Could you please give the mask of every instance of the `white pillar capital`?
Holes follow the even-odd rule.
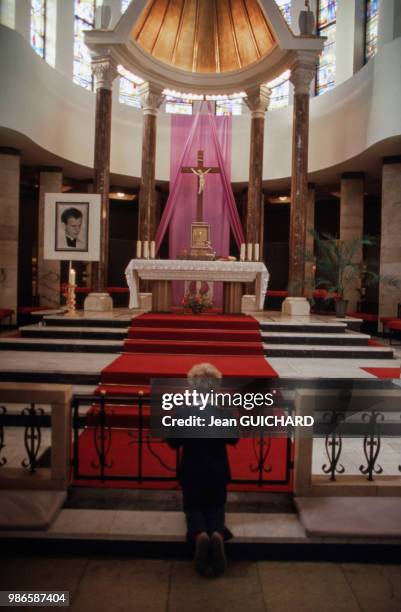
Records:
[[[163,89],[159,86],[156,85],[149,82],[144,82],[146,83],[141,84],[137,89],[144,115],[150,115],[157,116],[159,109],[163,101]]]
[[[114,79],[118,76],[117,66],[115,61],[109,56],[96,56],[92,58],[92,71],[94,76],[95,86],[95,90],[104,89],[111,90],[113,83]]]
[[[270,101],[271,90],[265,85],[261,85],[254,88],[246,90],[247,96],[245,99],[245,102],[250,110],[253,118],[264,118],[265,114],[268,109]]]
[[[294,87],[294,91],[295,95],[300,94],[310,94],[310,84],[316,73],[316,69],[318,61],[318,54],[314,52],[305,52],[297,54],[297,55],[291,67],[290,81]]]

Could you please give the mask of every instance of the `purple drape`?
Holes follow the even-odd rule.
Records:
[[[243,233],[230,183],[231,167],[232,116],[212,117],[209,104],[208,115],[198,114],[194,116],[172,115],[171,126],[170,194],[156,236],[156,250],[158,250],[165,233],[169,228],[169,259],[176,259],[185,250],[190,251],[190,233],[191,223],[196,220],[196,210],[198,179],[193,173],[187,174],[180,172],[183,166],[197,166],[197,154],[200,149],[204,152],[204,165],[218,167],[222,171],[218,174],[206,174],[203,196],[203,220],[211,224],[211,242],[213,249],[218,255],[224,256],[229,255],[230,225],[238,246],[244,241]],[[214,288],[214,304],[221,302],[221,289]],[[175,303],[182,292],[182,288],[178,291],[174,291]]]

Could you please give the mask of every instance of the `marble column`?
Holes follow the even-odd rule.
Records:
[[[308,194],[306,216],[306,226],[305,245],[305,249],[308,254],[313,254],[314,250],[314,237],[312,232],[315,228],[315,201],[316,193],[314,184],[310,183],[308,187]],[[308,260],[305,264],[305,277],[306,295],[311,296],[313,292],[312,288],[315,276],[314,263]]]
[[[158,110],[163,100],[162,89],[150,83],[145,83],[138,88],[139,94],[143,111],[142,154],[141,179],[139,197],[138,239],[143,240],[155,240],[157,225],[157,212],[155,186],[156,141],[157,135],[157,120]]]
[[[364,204],[364,173],[350,172],[342,174],[341,182],[340,221],[340,239],[346,241],[351,241],[363,238]],[[345,297],[349,301],[348,306],[348,311],[352,312],[357,310],[357,304],[360,300],[361,296],[359,290],[361,286],[360,279],[355,279],[350,285]],[[363,251],[361,247],[355,255],[354,260],[356,264],[362,264],[363,258]]]
[[[60,193],[62,189],[63,176],[61,167],[48,166],[39,168],[39,197],[38,220],[38,259],[37,263],[38,275],[38,285],[37,290],[39,298],[39,305],[47,308],[60,306],[60,261],[45,260],[43,257],[44,243],[44,229],[45,193]]]
[[[109,57],[97,57],[91,60],[95,83],[96,99],[94,166],[94,193],[101,195],[101,224],[100,247],[100,261],[92,263],[92,286],[94,293],[90,294],[85,301],[85,310],[112,310],[112,301],[109,295],[105,292],[107,285],[108,259],[109,233],[109,197],[110,175],[111,128],[112,112],[112,84],[118,73],[115,62]]]
[[[401,156],[383,159],[382,179],[381,236],[380,249],[380,275],[401,277],[401,160]],[[401,300],[400,291],[380,284],[379,301],[379,316],[397,316],[397,307]]]
[[[249,173],[249,181],[245,223],[245,234],[247,243],[260,243],[260,255],[262,254],[261,241],[261,228],[263,197],[263,164],[264,142],[265,114],[268,108],[271,93],[267,86],[263,85],[251,90],[247,90],[247,96],[245,101],[251,112],[251,127],[250,150]]]
[[[14,310],[13,322],[16,321],[18,290],[18,242],[19,220],[20,174],[20,151],[11,148],[1,147],[0,152],[0,265],[0,308],[8,308]]]
[[[305,261],[304,255],[305,249],[308,196],[308,147],[309,125],[309,107],[310,85],[315,73],[317,58],[315,54],[303,53],[301,57],[298,57],[292,66],[290,80],[294,87],[293,118],[292,166],[290,225],[289,250],[289,295],[295,297],[303,297],[304,289]]]

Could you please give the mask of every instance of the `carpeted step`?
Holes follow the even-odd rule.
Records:
[[[226,377],[276,378],[278,373],[271,367],[263,356],[213,355],[202,356],[196,355],[178,355],[171,359],[161,359],[159,355],[126,353],[122,355],[102,370],[101,379],[103,384],[111,383],[120,385],[145,384],[149,385],[152,378],[185,378],[189,370],[198,363],[206,361],[215,366]]]
[[[182,315],[168,314],[147,313],[132,319],[132,327],[174,327],[200,329],[205,328],[210,329],[255,330],[259,330],[259,322],[251,316],[245,315]]]
[[[263,351],[261,342],[221,342],[182,341],[158,340],[136,339],[138,340],[129,339],[124,343],[123,352],[144,353],[183,354],[216,355],[262,355]]]
[[[217,340],[221,342],[225,341],[232,342],[260,342],[261,337],[259,330],[239,330],[217,329],[207,329],[172,327],[138,327],[129,327],[128,334],[128,338],[133,339],[144,339],[177,340],[196,340],[213,341]]]

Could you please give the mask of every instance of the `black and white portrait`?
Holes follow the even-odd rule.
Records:
[[[71,202],[67,203],[63,202],[56,202],[56,223],[55,234],[56,240],[55,251],[74,249],[72,250],[87,252],[88,248],[89,207],[88,202],[76,203]]]
[[[44,249],[44,259],[57,260],[99,261],[100,249],[100,196],[96,194],[85,194],[49,193],[45,196]]]

